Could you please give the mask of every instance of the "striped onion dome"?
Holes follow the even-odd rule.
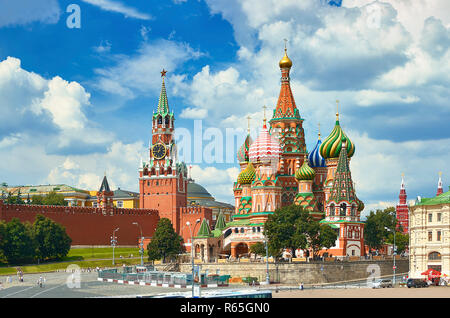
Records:
[[[331,133],[323,142],[320,147],[320,154],[324,159],[333,158],[338,158],[342,145],[343,136],[345,137],[347,144],[347,153],[349,158],[352,157],[355,151],[355,146],[343,131],[339,123],[339,119],[337,118],[335,126]]]
[[[250,146],[252,143],[253,142],[249,134],[248,134],[245,140],[243,145],[239,148],[237,155],[238,162],[248,162],[249,160],[249,150]]]
[[[295,178],[298,180],[296,181],[309,180],[313,180],[315,176],[315,172],[308,164],[308,160],[306,154],[303,163],[303,164],[295,173]]]
[[[256,175],[256,171],[254,167],[251,162],[249,162],[246,168],[238,175],[237,182],[242,185],[245,184],[251,184],[254,180]]]
[[[309,154],[308,158],[309,164],[310,162],[311,167],[326,167],[325,159],[320,155],[320,147],[322,143],[322,141],[319,136],[319,138],[316,145],[310,154]]]
[[[258,162],[264,163],[277,162],[279,161],[282,150],[277,140],[269,134],[265,122],[263,128],[260,134],[255,141],[250,147],[249,152],[249,157],[250,161],[255,163]]]

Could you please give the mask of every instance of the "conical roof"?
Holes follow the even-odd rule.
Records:
[[[226,228],[226,223],[225,218],[222,212],[219,212],[219,213],[215,226],[215,230],[224,230],[222,229]]]
[[[168,115],[173,116],[173,112],[170,112],[167,95],[165,84],[165,78],[164,80],[165,74],[163,70],[164,74],[162,78],[162,85],[156,113],[153,114],[154,117],[161,115],[163,116]]]
[[[199,230],[197,234],[197,237],[208,237],[212,236],[211,231],[208,224],[207,220],[204,218],[201,225]]]
[[[99,192],[101,192],[106,191],[104,192],[109,192],[111,191],[107,180],[106,175],[105,175],[102,182]]]
[[[350,171],[347,153],[347,147],[345,147],[347,142],[346,137],[342,137],[341,143],[345,146],[341,148],[332,188],[330,194],[329,201],[333,201],[337,203],[341,201],[356,202],[359,206],[363,207],[356,196],[354,189]]]

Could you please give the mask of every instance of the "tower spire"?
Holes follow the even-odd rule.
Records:
[[[248,126],[247,130],[248,136],[250,133],[250,123],[251,117],[249,114],[247,117],[248,122]]]
[[[339,100],[336,100],[336,121],[339,121]]]
[[[161,72],[162,82],[161,92],[160,94],[157,111],[157,114],[161,114],[161,115],[169,113],[169,108],[166,90],[165,83],[165,79],[167,71],[163,69]]]
[[[442,181],[441,176],[442,176],[442,172],[439,172],[439,174],[438,187],[436,196],[437,196],[443,193]]]

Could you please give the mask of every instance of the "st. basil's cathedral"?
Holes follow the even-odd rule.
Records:
[[[160,216],[170,218],[175,230],[184,238],[188,252],[194,246],[194,256],[208,262],[225,255],[236,258],[249,253],[251,245],[265,241],[264,232],[264,225],[270,215],[274,213],[278,208],[294,204],[300,205],[316,219],[332,227],[339,235],[334,247],[320,252],[326,256],[364,256],[363,224],[360,220],[360,214],[365,205],[356,196],[349,165],[351,159],[355,152],[355,146],[341,128],[337,111],[335,126],[329,136],[322,142],[320,134],[317,143],[312,151],[308,152],[305,142],[304,121],[296,105],[290,85],[290,72],[292,64],[285,47],[285,53],[279,64],[281,72],[281,88],[278,100],[271,119],[267,122],[265,116],[259,136],[253,141],[249,129],[243,145],[238,150],[237,157],[241,170],[233,187],[235,202],[235,212],[231,221],[227,223],[222,212],[215,217],[214,227],[212,213],[206,209],[197,211],[187,208],[186,191],[188,180],[186,165],[178,162],[176,145],[174,138],[174,114],[169,109],[164,81],[165,71],[162,72],[163,82],[157,110],[153,115],[152,130],[152,141],[149,147],[149,162],[141,162],[139,169],[140,197],[140,207],[160,210]],[[199,225],[192,243],[190,234],[186,224]]]
[[[279,64],[281,72],[281,88],[278,101],[268,125],[265,117],[259,136],[253,141],[248,130],[244,143],[239,149],[237,155],[241,170],[233,188],[235,200],[235,212],[232,222],[225,223],[220,215],[212,231],[204,219],[194,243],[197,257],[207,260],[212,260],[220,254],[228,254],[234,258],[249,254],[250,246],[258,242],[264,242],[264,225],[270,215],[274,213],[278,208],[294,204],[301,206],[323,224],[327,224],[337,231],[338,238],[334,247],[320,252],[326,256],[364,256],[363,222],[359,221],[361,212],[364,208],[363,202],[357,198],[350,170],[350,161],[355,152],[355,146],[341,128],[337,111],[335,126],[329,136],[322,142],[320,132],[314,149],[309,153],[306,148],[303,121],[294,99],[290,85],[290,72],[292,64],[285,47],[285,53]]]

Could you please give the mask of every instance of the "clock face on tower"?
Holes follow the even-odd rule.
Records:
[[[152,150],[152,154],[155,159],[161,159],[165,157],[167,150],[166,146],[162,143],[158,143],[154,145],[153,144]]]

